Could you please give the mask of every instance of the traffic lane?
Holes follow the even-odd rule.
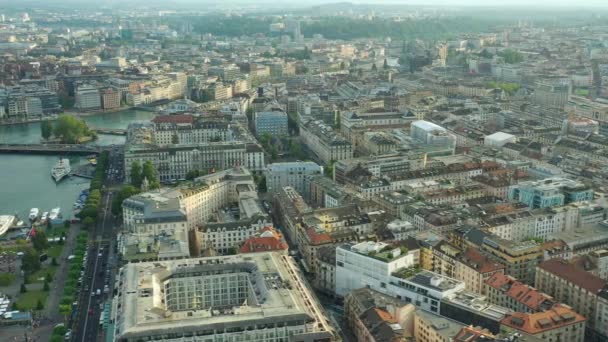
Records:
[[[83,310],[80,322],[80,327],[77,341],[87,340],[86,341],[95,340],[97,333],[101,311],[99,305],[102,301],[103,295],[103,286],[100,285],[104,282],[105,271],[102,272],[98,271],[97,274],[92,274],[92,282],[91,280],[89,291],[87,291],[87,297],[83,298],[86,304],[85,310]],[[102,252],[102,256],[96,255],[97,261],[99,263],[105,263],[106,258]],[[98,288],[100,291],[100,295],[97,295]],[[94,263],[93,265],[91,269],[94,269]],[[86,329],[84,326],[86,321]]]
[[[78,320],[77,325],[77,331],[75,335],[82,337],[84,326],[84,322],[88,314],[88,303],[91,292],[95,290],[94,283],[94,279],[93,270],[96,257],[97,259],[96,251],[96,247],[94,246],[90,248],[88,253],[86,270],[85,273],[86,278],[83,279],[83,290],[81,293],[79,304],[79,311],[77,317]]]
[[[103,289],[105,284],[105,277],[107,272],[104,266],[95,276],[94,287],[94,294],[90,309],[92,310],[91,316],[87,325],[86,333],[85,338],[88,340],[96,337],[99,333],[99,322],[102,311],[103,305],[107,295],[103,293]],[[103,253],[99,261],[103,264],[107,264],[107,254]],[[101,293],[97,296],[97,290]]]
[[[84,331],[84,339],[89,340],[98,337],[99,329],[99,320],[101,315],[102,309],[100,306],[104,303],[106,296],[103,292],[107,271],[110,243],[99,243],[98,250],[96,256],[97,269],[95,274],[92,275],[93,279],[91,283],[90,296],[90,306],[87,301],[89,318],[85,317],[83,324],[87,327],[83,327]],[[104,230],[105,235],[111,235],[111,232],[107,232]],[[93,265],[91,269],[95,270],[95,265]],[[97,295],[97,290],[99,290],[100,295]],[[111,222],[107,222],[107,224],[111,224]]]

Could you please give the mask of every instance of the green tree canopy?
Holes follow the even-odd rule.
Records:
[[[89,216],[86,216],[83,221],[83,225],[87,228],[91,228],[94,224],[95,223],[95,219]]]
[[[200,176],[201,174],[202,173],[198,170],[190,170],[186,175],[186,180],[192,180]]]
[[[142,181],[144,177],[148,180],[150,189],[155,189],[160,187],[160,183],[159,183],[156,170],[154,166],[151,161],[146,161],[143,166],[142,173]]]
[[[142,184],[143,178],[142,169],[140,163],[136,161],[132,163],[130,175],[131,179],[131,184],[136,187],[139,188],[141,187],[141,182]]]
[[[45,232],[41,231],[36,231],[35,235],[31,238],[32,244],[35,250],[39,252],[41,252],[47,248],[48,248],[48,240],[46,235]]]
[[[35,250],[31,249],[27,249],[24,253],[23,257],[22,258],[22,264],[21,268],[25,273],[30,274],[40,269],[40,260],[39,255]]]
[[[40,128],[41,128],[41,135],[43,139],[48,140],[52,135],[53,131],[53,127],[51,122],[49,121],[42,121]]]
[[[56,122],[54,128],[53,132],[56,137],[60,139],[62,143],[74,144],[79,143],[82,138],[88,136],[92,136],[93,134],[88,127],[84,121],[73,116],[67,115],[61,115]]]
[[[139,193],[140,189],[135,187],[131,185],[127,185],[122,187],[119,193],[114,196],[112,203],[112,213],[118,216],[121,212],[121,206],[123,201],[128,198]]]
[[[510,64],[514,64],[522,62],[524,58],[522,54],[512,49],[506,49],[501,52],[497,54],[504,58],[506,63]]]

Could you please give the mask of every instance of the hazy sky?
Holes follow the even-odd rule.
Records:
[[[172,4],[177,4],[181,5],[185,4],[194,5],[214,5],[213,8],[223,4],[228,5],[241,4],[250,6],[255,5],[263,6],[268,5],[275,8],[280,7],[302,7],[321,4],[338,3],[370,4],[436,6],[474,6],[493,7],[497,6],[526,7],[545,7],[549,8],[562,7],[608,7],[608,0],[349,0],[285,0],[281,1],[271,0],[172,0],[170,1],[162,0],[46,0],[0,0],[0,8],[12,5],[26,5],[35,6],[35,4],[43,4],[47,5],[58,4],[79,4],[89,6],[96,4],[102,6],[104,5],[127,4],[149,5],[170,8]]]
[[[542,6],[553,6],[557,4],[574,6],[595,5],[608,5],[608,0],[296,0],[287,0],[282,3],[291,5],[298,4],[304,5],[317,4],[340,3],[371,4],[388,4],[395,5],[402,4],[406,5],[410,4],[425,5],[468,5],[485,6],[490,5],[494,6],[498,5],[502,6],[515,5]],[[173,0],[171,1],[164,1],[169,8],[172,2],[187,3],[211,3],[215,4],[228,3],[245,3],[249,4],[264,3],[272,3],[277,4],[281,2],[270,0]],[[134,2],[142,2],[139,0],[61,0],[25,0],[22,2],[33,3],[37,2],[44,3],[62,3],[69,2],[96,3],[119,2],[125,3]],[[12,2],[10,0],[0,0],[0,8],[4,1]]]

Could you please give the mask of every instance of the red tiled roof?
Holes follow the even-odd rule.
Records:
[[[375,307],[374,310],[377,314],[380,319],[388,323],[397,323],[396,319],[388,312],[380,308]]]
[[[477,249],[469,248],[464,253],[460,255],[459,259],[466,265],[475,269],[480,273],[487,273],[497,271],[505,268],[505,266],[499,263],[493,261],[487,257],[481,254]]]
[[[554,305],[552,297],[528,285],[518,281],[514,278],[510,276],[498,273],[486,280],[486,284],[502,292],[509,297],[533,310],[542,310],[541,304],[545,303],[544,310]]]
[[[183,115],[164,115],[156,116],[152,121],[155,123],[193,123],[194,119],[192,115],[187,115],[181,114]]]
[[[514,329],[533,335],[547,331],[582,322],[587,319],[570,308],[565,306],[557,305],[550,310],[536,313],[524,313],[516,312],[509,315],[502,319],[501,324],[505,325]]]
[[[598,293],[608,282],[590,273],[580,269],[564,260],[559,258],[555,258],[543,262],[538,265],[539,268],[553,274],[593,293]]]
[[[503,274],[499,273],[495,273],[497,274],[494,274],[489,278],[485,281],[486,284],[496,289],[500,289],[504,285],[513,283],[517,281],[516,279],[508,275]]]
[[[253,237],[246,240],[240,248],[238,253],[251,253],[273,251],[279,251],[288,249],[288,245],[284,242],[274,237]]]
[[[314,228],[310,228],[306,230],[306,232],[308,237],[311,242],[311,244],[316,245],[320,244],[329,243],[332,241],[330,234],[326,233],[317,233]]]
[[[488,341],[488,338],[494,338],[495,336],[490,332],[486,329],[479,327],[467,326],[469,327],[463,327],[453,339],[455,341],[464,341],[469,342],[484,341]]]

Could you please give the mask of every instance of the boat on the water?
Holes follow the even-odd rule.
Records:
[[[39,209],[37,208],[32,208],[30,211],[29,216],[28,216],[31,221],[35,221],[38,217],[39,213]]]
[[[41,221],[44,222],[46,222],[49,216],[49,212],[44,212],[41,217]]]
[[[53,208],[50,213],[48,217],[51,222],[61,218],[61,210],[58,206],[57,208]]]
[[[56,182],[60,181],[65,177],[69,175],[71,171],[70,161],[66,158],[61,158],[58,162],[52,169],[51,171],[51,175]]]
[[[0,215],[0,236],[5,234],[13,225],[16,219],[16,217],[11,215]]]

